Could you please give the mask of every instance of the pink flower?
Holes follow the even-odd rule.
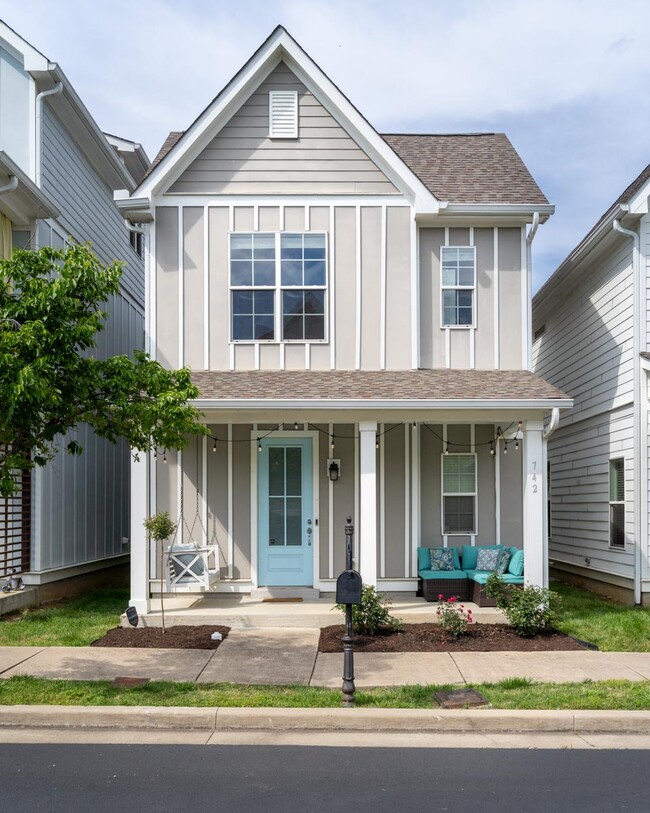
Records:
[[[438,595],[438,600],[442,600],[444,597],[443,593]]]
[[[455,603],[457,600],[458,599],[454,596],[450,596],[448,600],[449,603]]]

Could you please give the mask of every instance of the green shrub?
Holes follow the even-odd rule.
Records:
[[[367,585],[362,588],[361,604],[352,606],[352,620],[354,631],[359,634],[372,636],[376,635],[383,629],[389,629],[396,632],[402,628],[402,622],[390,615],[389,608],[392,600],[380,596],[372,585]],[[345,605],[337,604],[336,608],[345,612]]]
[[[441,593],[438,598],[438,604],[436,612],[440,625],[448,636],[457,638],[466,633],[469,624],[473,623],[472,613],[470,609],[465,609],[464,605],[459,603],[458,599],[454,595],[446,599]]]
[[[525,637],[533,637],[541,631],[552,628],[560,603],[560,597],[552,591],[532,585],[526,585],[522,587],[505,583],[498,574],[492,573],[488,579],[486,586],[486,593],[496,599],[497,607],[504,612],[510,624],[518,635]]]

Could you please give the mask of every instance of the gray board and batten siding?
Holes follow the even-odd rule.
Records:
[[[327,110],[284,63],[280,63],[259,86],[203,151],[168,189],[168,193],[211,194],[352,194],[399,195],[398,191]],[[298,139],[269,139],[269,92],[278,91],[298,92]]]
[[[34,542],[31,568],[33,572],[52,570],[120,556],[128,552],[129,514],[130,454],[124,441],[115,445],[96,436],[87,425],[81,424],[73,435],[85,450],[81,456],[72,456],[61,450],[50,464],[40,471],[38,479],[40,485],[34,501]],[[38,229],[38,244],[61,245],[61,235],[71,235],[80,242],[87,241],[104,264],[117,260],[124,262],[120,294],[111,298],[105,307],[109,315],[104,330],[99,333],[94,354],[99,358],[128,353],[144,347],[144,278],[143,263],[130,246],[128,228],[113,201],[113,192],[102,179],[46,101],[43,108],[42,177],[43,189],[56,203],[62,214],[53,229],[43,222]]]
[[[559,427],[549,441],[551,521],[550,525],[549,556],[555,567],[579,567],[582,573],[625,586],[630,585],[634,575],[634,395],[632,242],[620,237],[611,249],[581,269],[579,274],[559,288],[550,302],[535,306],[533,316],[537,337],[533,346],[533,365],[535,373],[568,393],[574,400],[574,408],[563,415]],[[623,456],[626,499],[625,520],[625,549],[610,548],[609,507],[609,459]]]
[[[495,426],[478,424],[473,428],[477,463],[477,535],[443,535],[441,524],[441,471],[443,452],[443,426],[431,425],[434,434],[421,426],[415,433],[409,425],[379,424],[379,432],[387,431],[377,452],[378,570],[381,579],[414,579],[416,575],[415,549],[419,540],[422,546],[461,546],[465,544],[488,545],[496,542],[521,548],[523,536],[522,450],[498,458],[490,453],[489,441],[494,438]],[[202,541],[201,519],[207,514],[207,543],[218,545],[220,567],[225,589],[228,579],[250,581],[252,548],[258,541],[251,538],[252,456],[251,451],[252,423],[230,426],[231,445],[220,443],[213,454],[210,440],[192,439],[182,454],[183,514],[183,540],[189,542],[192,525],[194,541]],[[318,572],[321,582],[333,579],[346,565],[342,532],[347,516],[354,516],[358,485],[358,462],[357,427],[353,424],[319,424],[318,444],[319,458],[319,513]],[[179,496],[178,455],[168,451],[166,463],[159,458],[155,467],[155,511],[168,511],[173,518],[180,518]],[[447,437],[452,449],[469,453],[472,434],[470,425],[447,425]],[[340,461],[340,480],[331,484],[326,473],[326,459],[332,455],[329,447],[330,431],[336,435],[335,457]],[[229,426],[222,424],[208,424],[212,436],[228,438]],[[151,556],[152,579],[159,578],[157,556]],[[412,489],[420,482],[418,499],[412,500]],[[257,425],[257,431],[268,431],[276,425]],[[205,509],[202,494],[208,494]],[[497,538],[497,521],[501,530]],[[203,484],[203,471],[208,477]],[[382,509],[381,493],[385,498]]]

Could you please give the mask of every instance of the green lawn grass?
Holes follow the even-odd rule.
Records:
[[[113,588],[96,591],[86,595],[38,608],[24,610],[19,613],[8,616],[0,617],[0,646],[86,646],[106,633],[110,628],[118,626],[120,616],[128,604],[128,589]]]
[[[602,651],[633,651],[646,652],[650,651],[650,607],[629,606],[621,604],[580,588],[554,581],[550,587],[561,596],[562,602],[556,627],[562,631],[582,640],[596,644]]]
[[[0,682],[0,704],[108,706],[265,707],[333,708],[341,705],[341,691],[313,687],[243,686],[231,684],[207,684],[155,682],[127,688],[117,687],[108,681],[53,681],[28,677],[13,677]],[[490,702],[495,709],[571,709],[596,710],[617,709],[650,710],[649,682],[610,681],[556,684],[535,683],[525,679],[511,679],[495,684],[479,684],[475,686]],[[410,686],[356,691],[357,706],[371,708],[437,708],[434,693],[457,686]]]

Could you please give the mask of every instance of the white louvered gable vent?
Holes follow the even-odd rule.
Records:
[[[298,95],[296,91],[271,91],[269,94],[269,115],[270,129],[269,136],[272,138],[298,138]]]

